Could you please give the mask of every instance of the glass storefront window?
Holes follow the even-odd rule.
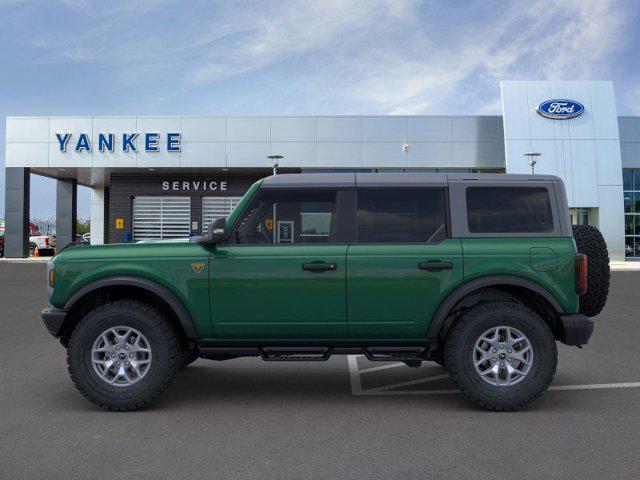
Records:
[[[625,257],[633,257],[634,247],[634,237],[629,236],[625,236]]]
[[[640,259],[640,169],[623,169],[624,206],[625,212],[625,257],[630,258],[636,258]]]
[[[628,235],[633,235],[634,233],[634,227],[635,229],[634,221],[635,215],[625,215],[625,234]]]
[[[631,169],[623,169],[623,186],[624,190],[633,190],[633,170]]]
[[[570,212],[572,225],[590,225],[590,209],[586,208],[576,208],[574,209],[570,209]]]
[[[634,208],[633,210],[634,202],[634,195],[632,192],[626,191],[624,193],[624,205],[625,213],[634,213]]]

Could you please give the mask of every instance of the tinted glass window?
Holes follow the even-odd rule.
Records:
[[[335,191],[310,191],[306,190],[296,191],[292,190],[288,191],[263,190],[243,214],[236,235],[237,243],[246,244],[265,244],[322,243],[332,243],[335,227]]]
[[[388,189],[372,190],[364,189],[357,192],[357,234],[359,243],[436,243],[441,241],[446,237],[445,216],[444,189]]]
[[[466,189],[467,195],[467,210],[469,231],[476,233],[538,233],[552,231],[554,227],[551,206],[547,189],[539,187],[471,187]]]

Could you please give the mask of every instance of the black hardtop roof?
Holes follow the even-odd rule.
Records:
[[[502,174],[462,173],[302,173],[300,174],[282,174],[269,176],[263,179],[261,188],[333,188],[366,187],[417,187],[446,186],[450,183],[480,183],[550,181],[560,181],[558,177],[549,175]]]

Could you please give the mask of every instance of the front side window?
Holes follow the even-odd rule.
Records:
[[[357,192],[357,234],[359,243],[437,243],[443,240],[446,236],[444,189],[364,189]]]
[[[335,191],[324,191],[290,190],[286,191],[270,190],[263,190],[242,215],[235,235],[238,243],[248,245],[332,243],[335,229]]]
[[[551,205],[548,190],[543,187],[506,187],[492,186],[490,187],[470,187],[466,189],[467,218],[469,231],[473,233],[541,233],[553,231],[554,227]]]

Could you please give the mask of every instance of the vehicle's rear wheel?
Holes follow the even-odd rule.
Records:
[[[32,257],[35,253],[36,248],[37,248],[36,244],[30,243],[29,246],[29,257]]]
[[[107,410],[125,411],[134,410],[147,406],[168,386],[180,364],[182,351],[178,336],[169,320],[159,311],[144,303],[127,300],[122,300],[102,305],[88,313],[72,332],[67,353],[67,362],[70,375],[75,385],[90,401]]]
[[[604,307],[608,296],[610,281],[610,271],[608,251],[606,243],[602,235],[598,229],[592,226],[586,225],[573,225],[573,234],[576,244],[579,253],[586,254],[588,258],[587,273],[588,288],[586,293],[580,296],[580,302],[579,313],[591,317],[598,315]]]
[[[511,411],[518,410],[544,393],[553,379],[557,363],[557,349],[553,334],[547,324],[534,312],[518,303],[510,302],[486,302],[472,307],[458,319],[447,336],[445,344],[445,362],[449,374],[457,385],[471,400],[489,410],[498,411]]]

